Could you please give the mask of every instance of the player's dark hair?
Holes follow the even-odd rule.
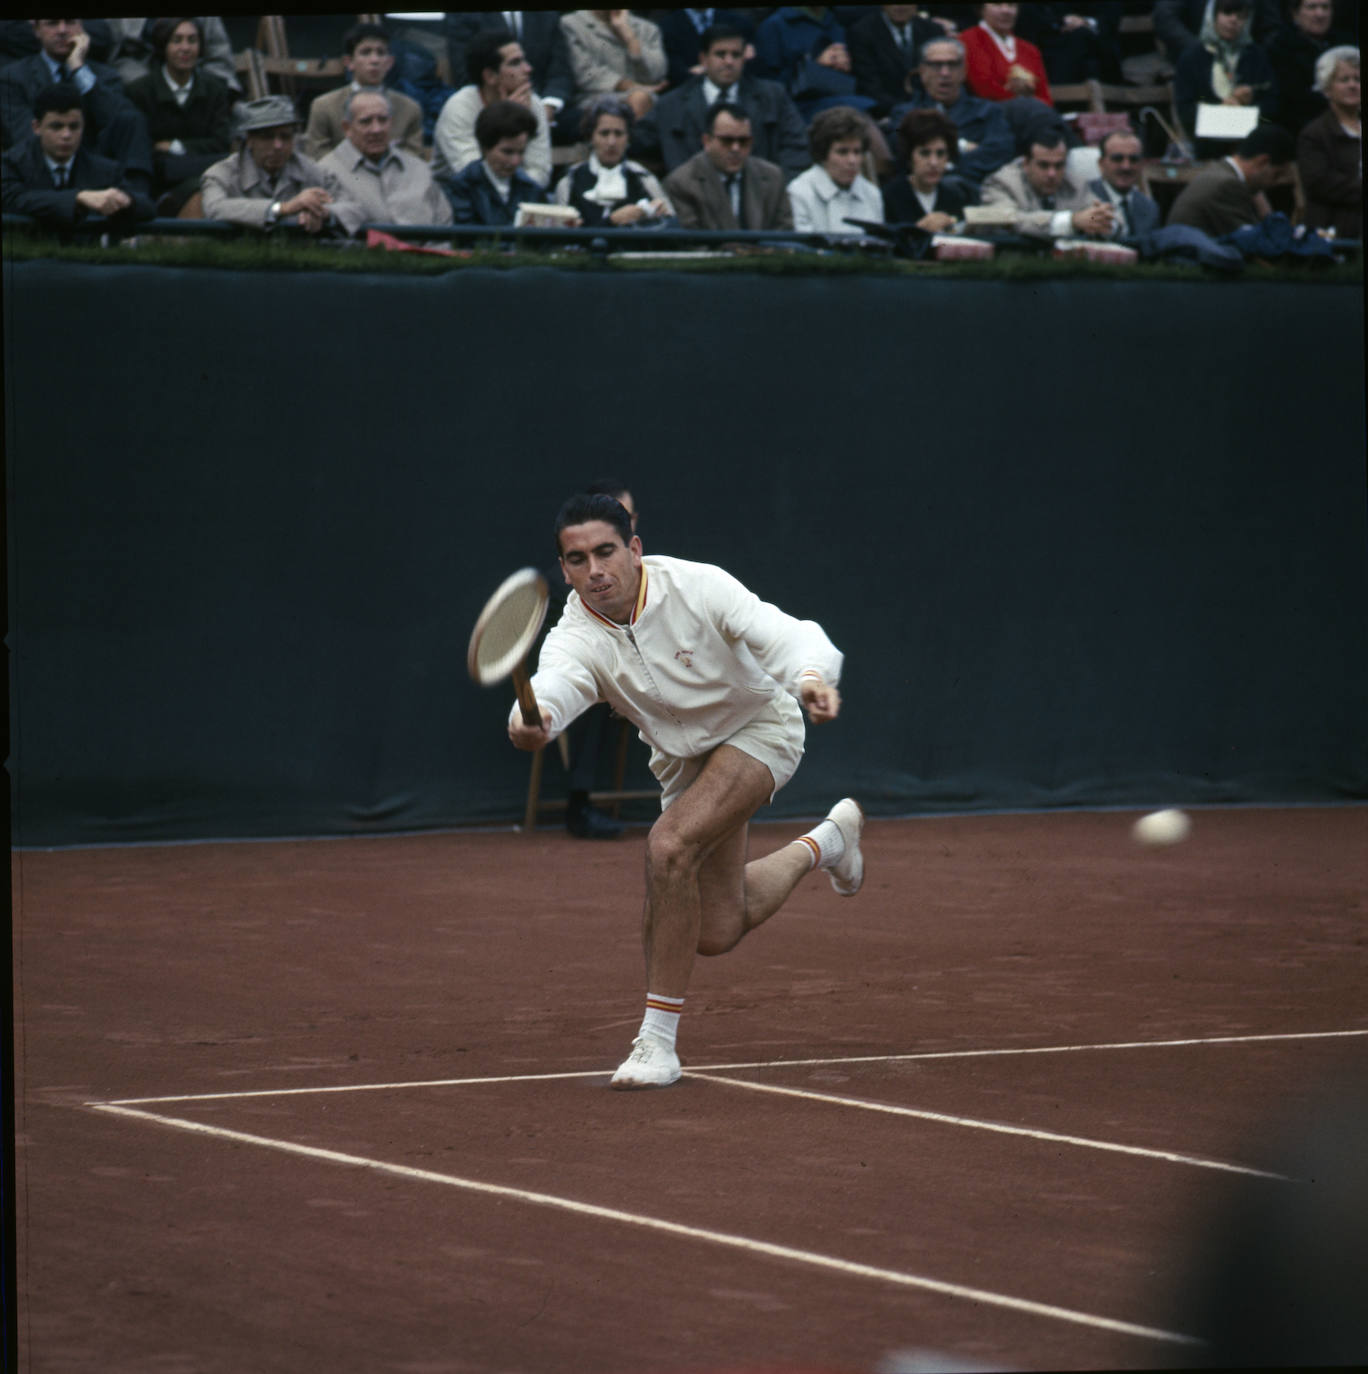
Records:
[[[389,46],[389,38],[383,27],[374,23],[358,23],[346,31],[343,40],[343,50],[349,56],[354,55],[356,48],[364,41],[377,40],[385,43],[387,50]]]
[[[201,61],[204,57],[205,45],[204,29],[198,17],[163,17],[155,20],[147,32],[148,40],[152,48],[154,56],[160,61],[165,62],[167,45],[172,35],[181,24],[189,23],[194,26],[198,36]]]
[[[484,70],[489,69],[498,71],[503,63],[499,51],[507,45],[518,42],[516,36],[506,28],[493,28],[478,31],[469,42],[466,54],[466,74],[470,83],[478,87],[482,83]]]
[[[1296,144],[1292,134],[1278,125],[1268,122],[1261,122],[1244,137],[1235,149],[1235,155],[1250,160],[1267,153],[1273,166],[1281,166],[1290,163],[1296,155]]]
[[[494,102],[483,108],[476,119],[474,130],[477,143],[483,153],[502,141],[525,133],[531,138],[537,134],[537,119],[527,107],[515,101],[503,100]]]
[[[715,44],[722,41],[741,38],[744,42],[745,35],[740,28],[728,23],[715,23],[705,28],[701,33],[699,39],[699,54],[708,54]]]
[[[39,91],[33,102],[33,119],[39,123],[47,113],[66,113],[72,110],[83,110],[81,94],[75,82],[55,82]]]
[[[614,496],[600,493],[578,492],[568,499],[557,514],[554,533],[558,558],[561,554],[560,535],[565,528],[595,521],[602,521],[611,525],[626,547],[633,537],[630,518],[625,508]]]
[[[705,130],[708,134],[712,134],[718,117],[725,113],[734,120],[738,122],[750,123],[750,116],[742,106],[734,102],[728,101],[717,101],[708,108],[705,115]]]

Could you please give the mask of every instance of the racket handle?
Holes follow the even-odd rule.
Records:
[[[541,713],[524,666],[520,664],[513,670],[513,680],[524,723],[529,726],[538,727],[542,725]]]

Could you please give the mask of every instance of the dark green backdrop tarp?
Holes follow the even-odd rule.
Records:
[[[563,494],[605,470],[623,474],[642,505],[645,548],[720,563],[784,609],[820,620],[847,657],[842,720],[810,734],[807,760],[774,813],[811,813],[853,790],[877,812],[1158,802],[1332,800],[1368,796],[1368,607],[1361,301],[1357,288],[1243,282],[1210,286],[1089,280],[1036,284],[912,279],[468,270],[426,279],[93,267],[37,262],[7,265],[5,290],[12,744],[16,837],[23,844],[372,831],[515,819],[528,768],[502,736],[508,693],[474,689],[463,671],[466,633],[485,596],[514,566],[548,562],[550,521]]]

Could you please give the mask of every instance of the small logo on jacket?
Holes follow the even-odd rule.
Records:
[[[692,660],[692,655],[694,651],[691,649],[681,649],[676,651],[674,656],[676,660],[681,662],[686,669],[691,669],[693,665]]]

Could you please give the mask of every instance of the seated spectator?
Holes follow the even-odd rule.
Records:
[[[1203,169],[1180,193],[1169,212],[1168,225],[1190,225],[1217,239],[1245,225],[1257,223],[1271,211],[1264,193],[1287,178],[1296,146],[1290,133],[1272,123],[1259,125],[1237,145],[1234,153]]]
[[[519,204],[544,204],[547,199],[544,188],[521,169],[529,143],[540,124],[525,103],[503,99],[486,105],[475,120],[475,134],[481,157],[459,171],[443,173],[438,179],[452,206],[454,224],[513,225]]]
[[[380,89],[364,89],[349,94],[343,113],[344,141],[322,159],[319,167],[334,176],[346,192],[346,199],[338,203],[337,214],[344,227],[352,234],[363,224],[391,224],[407,226],[452,224],[452,206],[434,180],[426,160],[392,140],[393,94]]]
[[[1180,121],[1188,135],[1195,135],[1198,104],[1257,106],[1262,119],[1272,118],[1278,107],[1276,80],[1265,50],[1253,42],[1250,32],[1251,0],[1216,0],[1203,24],[1199,42],[1189,47],[1178,61],[1174,79],[1174,101]],[[1226,149],[1217,141],[1206,139],[1198,141],[1196,149],[1199,158],[1213,157]]]
[[[881,223],[883,219],[883,203],[878,187],[860,174],[863,160],[870,147],[868,118],[849,107],[832,107],[817,114],[810,129],[812,166],[789,184],[788,191],[795,230],[836,235],[859,235],[866,231],[845,221],[850,218]]]
[[[957,38],[944,37],[924,43],[918,66],[919,89],[908,102],[893,109],[889,122],[896,131],[906,113],[915,110],[935,110],[946,116],[958,129],[958,147],[950,149],[954,175],[975,185],[1012,159],[1016,143],[1002,103],[983,100],[970,94],[964,84],[966,61],[964,48]],[[895,162],[906,163],[907,151],[894,149]]]
[[[596,95],[615,92],[625,95],[636,118],[640,119],[653,107],[658,93],[666,87],[667,62],[659,26],[626,10],[577,10],[562,17],[575,85],[575,100],[582,104]]]
[[[481,112],[497,102],[509,101],[522,105],[533,117],[535,129],[520,165],[520,173],[545,188],[550,181],[552,168],[551,136],[546,108],[532,89],[532,69],[520,44],[507,29],[480,29],[466,45],[468,84],[455,92],[444,105],[434,130],[433,172],[439,179],[459,172],[482,157],[474,128]]]
[[[755,74],[783,85],[806,121],[811,121],[821,110],[842,104],[866,111],[873,109],[873,98],[858,93],[844,30],[830,7],[781,7],[765,19],[755,31]]]
[[[685,8],[656,11],[656,22],[661,31],[663,47],[667,58],[667,89],[677,88],[691,77],[700,74],[699,49],[704,35],[709,28],[722,25],[741,33],[747,62],[754,57],[753,37],[755,25],[748,9],[709,8]]]
[[[1277,122],[1294,135],[1326,109],[1326,98],[1315,85],[1317,61],[1330,48],[1352,45],[1352,35],[1334,26],[1334,8],[1331,0],[1293,0],[1289,18],[1267,44],[1266,51],[1276,80],[1279,99]]]
[[[1109,3],[1080,6],[1072,12],[1068,5],[1026,4],[1020,6],[1013,32],[1039,49],[1048,76],[1053,86],[1073,84],[1095,79],[1110,84],[1124,84],[1120,31],[1120,23],[1125,6],[1113,0]]]
[[[201,66],[204,34],[198,18],[170,18],[156,19],[148,33],[156,66],[128,87],[128,98],[143,114],[153,146],[153,195],[158,197],[158,213],[173,218],[198,190],[202,173],[231,150],[231,92],[223,82]]]
[[[698,60],[702,70],[676,89],[666,92],[634,129],[634,146],[641,157],[659,157],[668,174],[698,153],[707,111],[720,100],[740,105],[748,115],[754,136],[753,155],[781,166],[790,178],[808,167],[808,126],[781,85],[745,73],[745,40],[741,30],[721,22],[703,30]]]
[[[160,18],[115,18],[105,21],[111,30],[112,40],[106,62],[115,69],[127,90],[135,82],[150,74],[161,60],[156,53],[152,33]],[[196,17],[202,41],[201,71],[207,71],[224,83],[237,99],[242,96],[242,87],[237,75],[231,40],[221,17]]]
[[[631,107],[623,96],[611,94],[596,97],[585,110],[580,135],[592,148],[588,159],[571,167],[557,184],[554,198],[557,204],[574,206],[586,227],[624,227],[657,223],[673,215],[673,210],[656,177],[643,166],[626,158],[632,122]]]
[[[1298,140],[1297,158],[1306,204],[1305,223],[1312,228],[1330,228],[1338,237],[1361,240],[1362,215],[1361,84],[1359,48],[1344,46],[1327,50],[1316,63],[1316,87],[1325,96],[1329,108],[1302,130]]]
[[[1027,153],[993,174],[983,184],[983,205],[1009,206],[1016,212],[1012,227],[1018,233],[1028,237],[1053,238],[1084,236],[1102,239],[1112,237],[1116,215],[1112,204],[1104,204],[1084,185],[1070,179],[1066,171],[1067,149],[1062,135],[1042,132],[1040,141],[1032,143]]]
[[[479,31],[492,28],[506,29],[520,45],[531,68],[531,88],[544,106],[555,146],[571,144],[578,138],[580,114],[573,101],[574,85],[567,44],[558,13],[552,10],[495,11],[446,12],[445,21],[449,68],[454,75],[467,72],[467,47]]]
[[[109,66],[89,60],[91,38],[80,19],[33,19],[32,26],[40,51],[0,68],[0,121],[7,144],[21,143],[30,135],[34,102],[39,92],[54,82],[72,81],[81,97],[85,147],[121,165],[130,184],[143,192],[151,190],[153,167],[151,143],[142,113],[129,102],[117,73]]]
[[[945,176],[959,135],[952,122],[937,110],[913,110],[904,116],[898,129],[898,143],[908,151],[908,175],[891,180],[883,189],[884,218],[887,223],[911,225],[930,234],[954,232],[962,219],[965,205],[973,202],[970,183]]]
[[[1175,64],[1188,48],[1200,42],[1204,21],[1209,18],[1213,0],[1156,0],[1152,12],[1156,40],[1171,63]],[[1266,46],[1281,25],[1282,0],[1255,0],[1252,28],[1254,42]]]
[[[849,53],[856,91],[874,101],[870,112],[876,117],[883,117],[908,98],[920,48],[928,40],[944,36],[944,29],[933,20],[920,17],[914,5],[884,5],[852,24],[849,33]]]
[[[1004,101],[1019,97],[1034,97],[1049,106],[1053,106],[1048,77],[1039,47],[1014,33],[1018,9],[1015,3],[979,5],[980,23],[959,34],[967,55],[966,83],[973,94],[985,99]]]
[[[351,78],[348,84],[317,96],[310,105],[308,124],[302,140],[302,150],[307,157],[318,161],[344,140],[343,112],[350,95],[361,90],[381,91],[394,66],[394,60],[385,30],[377,24],[362,23],[354,26],[344,35],[343,63]],[[393,115],[393,139],[415,154],[423,155],[423,112],[418,102],[396,90],[388,93]]]
[[[742,229],[746,230],[791,229],[793,216],[785,189],[785,178],[780,167],[750,154],[753,143],[752,126],[743,107],[721,101],[710,108],[705,123],[701,151],[670,174],[663,185],[682,227],[706,230]]]
[[[1129,130],[1117,130],[1106,135],[1099,145],[1099,177],[1088,183],[1088,188],[1100,201],[1113,204],[1116,209],[1114,236],[1121,239],[1136,239],[1160,227],[1162,217],[1157,202],[1138,188],[1143,151],[1141,139]]]
[[[242,143],[239,151],[214,164],[203,175],[201,185],[204,217],[261,229],[292,224],[312,234],[341,227],[336,202],[346,196],[335,176],[295,149],[299,121],[291,97],[275,94],[238,105],[236,112]]]
[[[84,117],[80,92],[73,82],[58,82],[40,91],[35,99],[28,137],[5,152],[0,167],[0,184],[5,212],[31,216],[46,228],[69,229],[92,214],[106,217],[115,229],[155,217],[155,206],[140,190],[128,182],[120,165],[83,147]]]

